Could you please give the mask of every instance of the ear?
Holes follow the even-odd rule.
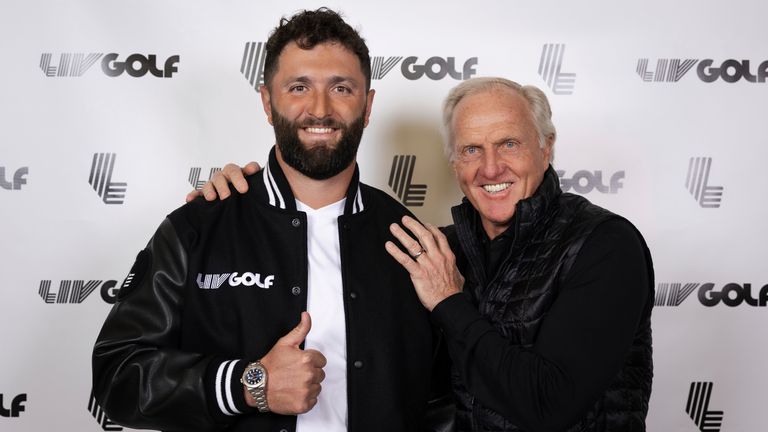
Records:
[[[375,90],[372,89],[368,91],[366,100],[366,104],[364,122],[364,127],[367,127],[369,122],[369,117],[371,113],[372,109],[372,106],[375,94]]]
[[[449,162],[451,163],[450,164],[454,174],[457,179],[459,178],[459,159],[454,156],[453,160]]]
[[[550,135],[546,137],[546,141],[543,149],[542,150],[544,154],[547,165],[549,165],[552,161],[553,154],[554,150],[554,145],[555,139],[554,135]]]
[[[273,124],[272,112],[271,105],[271,96],[268,87],[265,85],[261,85],[259,88],[259,92],[261,97],[263,108],[267,116],[267,119],[271,126]]]

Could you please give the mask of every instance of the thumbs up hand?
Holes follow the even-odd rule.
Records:
[[[268,405],[271,411],[280,414],[294,415],[308,412],[317,402],[317,398],[321,390],[321,383],[325,377],[323,369],[327,362],[326,358],[319,351],[310,349],[302,351],[299,347],[311,329],[311,319],[308,312],[302,312],[300,324],[278,340],[270,351],[260,361],[267,371],[266,394]],[[246,400],[250,406],[256,406],[255,401],[246,390]]]

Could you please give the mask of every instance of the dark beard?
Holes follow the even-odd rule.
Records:
[[[340,123],[330,118],[322,120],[307,120],[300,124],[291,121],[280,115],[273,105],[271,108],[275,135],[277,144],[281,152],[282,159],[290,166],[306,176],[316,180],[322,180],[330,178],[338,174],[350,165],[355,158],[362,136],[364,128],[363,115],[349,124]],[[317,146],[313,148],[306,148],[298,137],[298,129],[312,126],[338,128],[341,132],[341,137],[335,148],[324,146]]]

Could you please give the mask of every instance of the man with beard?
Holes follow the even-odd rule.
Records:
[[[261,97],[268,121],[274,126],[276,143],[263,170],[247,179],[250,192],[212,203],[197,199],[171,213],[139,255],[97,339],[93,355],[94,395],[112,421],[131,427],[168,430],[393,431],[418,430],[429,394],[434,342],[427,311],[422,308],[406,272],[386,253],[382,245],[393,238],[386,228],[409,213],[386,193],[360,183],[355,157],[373,103],[369,51],[361,37],[334,12],[323,8],[282,19],[268,40]]]

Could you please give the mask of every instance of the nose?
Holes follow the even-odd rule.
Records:
[[[488,179],[492,179],[501,174],[503,170],[501,159],[498,154],[494,151],[485,151],[482,157],[480,170],[482,175]]]
[[[328,95],[323,92],[316,92],[313,96],[309,107],[308,108],[308,113],[313,117],[320,119],[324,118],[331,114],[331,106],[330,101]]]

